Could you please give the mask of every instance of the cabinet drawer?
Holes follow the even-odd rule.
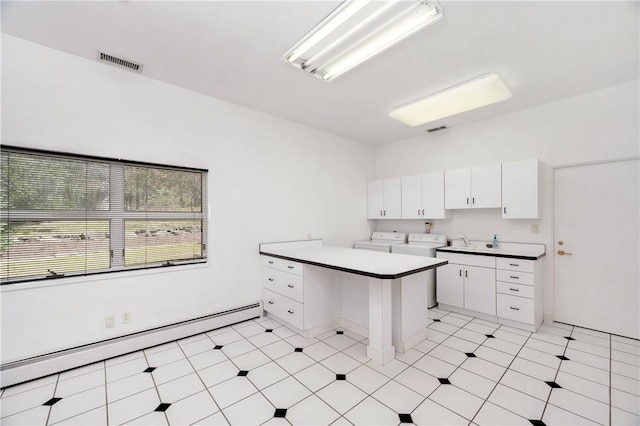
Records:
[[[533,286],[534,284],[534,274],[525,272],[514,271],[496,270],[496,279],[499,281],[514,283]]]
[[[267,267],[263,267],[262,280],[263,287],[272,291],[283,295],[303,303],[303,278],[302,276]]]
[[[534,260],[521,259],[507,258],[498,257],[496,260],[496,265],[497,269],[527,272],[534,273]]]
[[[284,259],[277,258],[268,256],[263,256],[263,265],[272,268],[302,276],[303,274],[303,264],[301,263],[291,261]]]
[[[513,283],[497,281],[496,285],[498,293],[506,294],[528,298],[534,298],[534,286],[515,284]]]
[[[502,294],[497,294],[497,316],[503,318],[530,324],[534,324],[534,301],[531,299],[514,296]]]
[[[277,317],[287,322],[300,329],[303,329],[303,304],[267,289],[263,289],[263,304],[264,310]]]

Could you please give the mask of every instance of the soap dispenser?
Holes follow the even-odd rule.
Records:
[[[494,234],[493,238],[493,242],[492,245],[494,249],[499,247],[499,243],[498,241],[497,234]]]

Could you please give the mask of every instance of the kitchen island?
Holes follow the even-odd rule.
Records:
[[[368,336],[367,356],[383,365],[395,358],[395,351],[404,352],[425,338],[427,321],[426,296],[426,271],[447,264],[447,260],[442,259],[351,249],[324,245],[322,240],[301,241],[260,244],[260,252],[263,256],[263,307],[269,314],[290,324],[303,335],[312,336],[341,324],[340,312],[351,307],[347,304],[367,303],[366,301],[341,300],[341,286],[348,285],[350,275],[368,279]]]

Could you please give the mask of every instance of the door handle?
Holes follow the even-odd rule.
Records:
[[[571,255],[574,253],[566,252],[563,250],[559,250],[558,249],[557,254],[561,256],[567,255]]]

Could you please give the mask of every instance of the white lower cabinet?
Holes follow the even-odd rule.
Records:
[[[543,321],[543,307],[541,262],[535,260],[510,258],[443,252],[437,252],[437,257],[447,259],[450,263],[436,269],[437,303],[444,308],[475,316],[480,313],[480,317],[531,331],[535,331]]]
[[[326,269],[278,258],[263,255],[262,282],[263,287],[262,294],[263,308],[269,315],[294,327],[299,333],[309,337],[320,333],[335,327],[337,321],[340,317],[340,277],[337,271]]]
[[[436,269],[437,299],[439,304],[464,309],[489,315],[496,315],[495,264],[495,256],[479,256],[454,253],[446,253],[438,252],[437,257],[447,259],[450,264]]]

